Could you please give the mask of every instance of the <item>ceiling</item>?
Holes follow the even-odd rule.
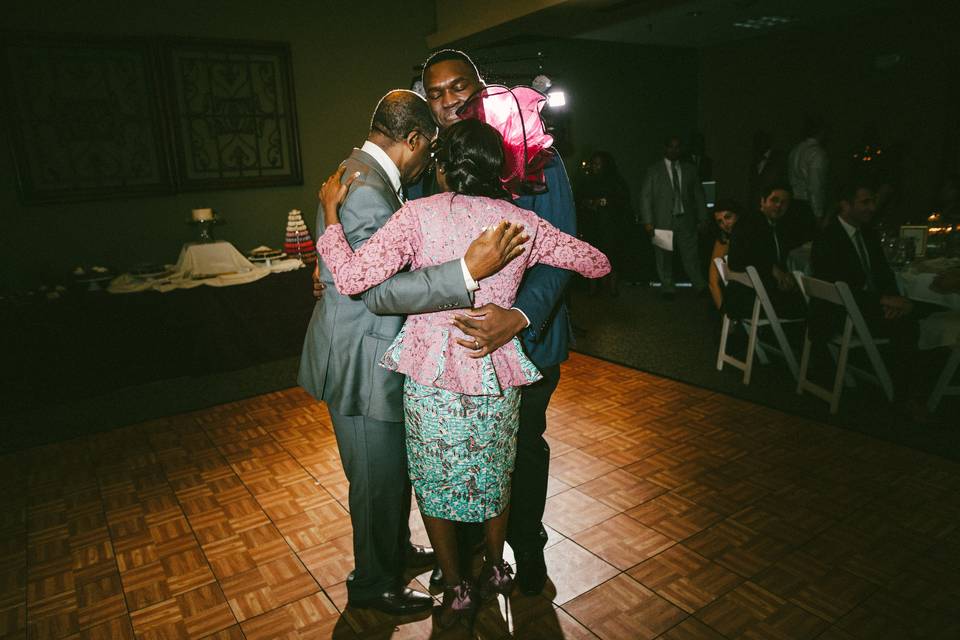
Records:
[[[904,5],[900,0],[693,0],[677,2],[643,15],[623,19],[575,34],[578,38],[639,44],[693,47],[705,47],[797,28],[817,28],[848,20],[858,15],[872,15]]]
[[[537,37],[565,37],[625,43],[686,47],[706,47],[798,28],[821,28],[850,20],[858,16],[871,16],[909,7],[914,10],[925,2],[902,0],[569,0],[471,36],[457,43],[461,46],[477,47]]]

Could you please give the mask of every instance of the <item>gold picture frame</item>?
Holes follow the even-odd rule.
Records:
[[[899,237],[903,239],[913,239],[915,242],[915,256],[920,257],[925,256],[927,245],[928,227],[921,225],[902,225],[900,229]]]

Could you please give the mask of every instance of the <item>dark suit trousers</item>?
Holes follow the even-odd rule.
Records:
[[[329,408],[344,471],[349,483],[349,500],[353,537],[355,568],[352,580],[347,581],[348,599],[372,598],[399,584],[404,566],[404,554],[409,543],[409,519],[411,492],[408,476],[404,426],[402,422],[384,422],[363,416],[344,416]]]
[[[885,360],[894,386],[895,398],[903,399],[910,396],[913,390],[913,382],[916,372],[914,367],[917,357],[919,333],[919,324],[915,313],[891,320],[884,319],[881,307],[872,305],[866,308],[860,307],[873,338],[885,338],[890,340],[889,351],[889,358]]]
[[[696,227],[692,222],[685,219],[687,214],[683,216],[674,216],[673,223],[673,245],[674,251],[667,251],[658,247],[654,247],[656,269],[664,292],[674,292],[673,261],[675,252],[679,254],[685,272],[695,290],[703,290],[707,286],[703,271],[703,267],[698,255],[698,235]]]
[[[517,443],[517,455],[512,481],[511,503],[507,534],[507,541],[516,552],[535,551],[544,548],[547,538],[541,522],[546,500],[550,455],[550,448],[543,436],[546,429],[546,411],[551,397],[560,380],[560,365],[540,368],[543,377],[540,381],[522,388]]]

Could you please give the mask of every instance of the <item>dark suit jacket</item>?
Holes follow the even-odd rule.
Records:
[[[760,192],[772,184],[786,182],[787,178],[786,161],[783,153],[776,149],[772,149],[771,154],[762,171],[758,172],[757,168],[760,158],[753,158],[750,170],[750,180],[748,197],[746,201],[751,209],[755,206],[760,196]]]
[[[787,244],[780,226],[771,226],[763,214],[756,212],[742,216],[737,222],[731,235],[728,257],[728,264],[731,270],[745,272],[748,265],[755,267],[778,314],[796,311],[796,300],[788,300],[779,290],[773,274],[774,264],[786,272]],[[728,287],[724,295],[724,311],[732,317],[739,318],[749,317],[752,310],[755,297],[753,290],[733,281]],[[778,258],[775,236],[779,239],[781,250]]]
[[[813,243],[811,258],[812,277],[832,282],[842,281],[848,284],[868,325],[872,325],[881,319],[880,296],[885,295],[899,295],[895,277],[883,252],[879,236],[873,229],[865,227],[861,229],[871,268],[874,288],[866,290],[867,277],[862,268],[854,243],[838,220],[834,219],[821,233]],[[843,311],[834,305],[812,301],[809,324],[812,339],[823,341],[842,329]]]

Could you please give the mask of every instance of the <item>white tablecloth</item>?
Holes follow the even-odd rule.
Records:
[[[958,263],[957,259],[939,258],[931,260],[912,263],[909,268],[896,272],[898,286],[904,296],[913,300],[931,303],[955,310],[960,310],[960,293],[941,293],[931,289],[931,284],[938,274],[948,269],[955,268]]]
[[[130,274],[123,274],[112,281],[107,290],[111,293],[132,293],[150,290],[165,292],[202,286],[229,286],[250,283],[274,273],[296,270],[305,265],[297,258],[272,262],[270,266],[256,265],[247,260],[230,242],[221,242],[211,243],[189,243],[183,246],[177,264],[170,266],[170,271],[158,277],[141,277]]]

